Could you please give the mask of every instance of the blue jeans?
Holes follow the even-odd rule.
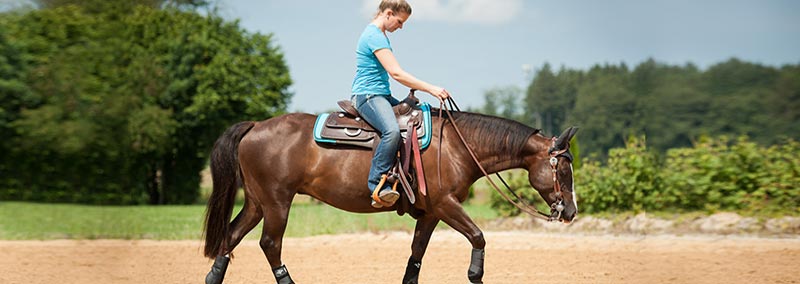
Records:
[[[374,153],[368,179],[368,187],[370,192],[374,192],[381,179],[381,175],[389,172],[396,161],[396,156],[401,139],[400,130],[391,106],[399,104],[399,101],[390,95],[353,95],[351,99],[355,107],[363,119],[379,132],[381,140]],[[382,189],[388,188],[392,185],[386,183]]]

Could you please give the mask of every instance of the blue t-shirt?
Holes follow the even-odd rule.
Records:
[[[352,94],[356,95],[373,94],[383,94],[387,95],[391,94],[388,74],[375,55],[375,51],[386,48],[392,50],[389,40],[377,26],[370,24],[365,29],[359,39],[356,52],[357,69],[352,86]]]

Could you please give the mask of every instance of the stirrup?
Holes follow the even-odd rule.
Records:
[[[383,174],[381,180],[374,190],[372,194],[372,198],[373,202],[372,206],[376,208],[387,207],[393,206],[397,199],[399,199],[399,194],[396,189],[399,182],[400,181],[396,179],[392,187],[391,191],[398,196],[392,201],[385,201],[380,198],[381,189],[386,182],[388,178],[387,174]],[[382,207],[375,206],[379,205]]]

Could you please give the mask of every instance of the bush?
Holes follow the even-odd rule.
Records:
[[[540,198],[537,191],[530,186],[527,171],[519,170],[514,170],[503,173],[504,179],[507,183],[510,189],[514,191],[519,197],[532,206],[536,207],[541,211],[549,210],[542,198]],[[509,202],[493,189],[491,190],[490,207],[494,209],[500,216],[516,216],[523,212]],[[501,182],[495,176],[491,176],[497,185],[501,187],[501,190],[505,190]],[[515,201],[517,201],[515,197],[510,193],[506,191],[504,192]]]
[[[629,211],[695,211],[700,210],[712,212],[724,210],[733,211],[799,214],[800,208],[800,142],[789,140],[780,145],[762,147],[745,137],[734,140],[724,137],[714,139],[703,137],[691,148],[669,149],[662,160],[655,152],[648,150],[644,137],[630,137],[626,143],[626,147],[610,149],[606,163],[588,158],[574,174],[580,212],[591,213]],[[511,187],[530,203],[540,205],[544,204],[530,186],[525,172],[511,172],[508,180]],[[501,216],[513,216],[521,212],[494,192],[491,199],[491,205]]]
[[[580,201],[579,208],[585,212],[596,212],[614,210],[620,210],[625,211],[630,210],[639,211],[645,208],[656,206],[662,197],[657,195],[657,190],[661,183],[657,170],[658,166],[655,154],[647,150],[644,137],[630,137],[626,143],[626,147],[611,149],[608,156],[607,166],[603,166],[597,161],[587,161],[575,174],[576,190]]]
[[[747,211],[765,210],[773,212],[791,210],[797,212],[800,198],[797,186],[800,182],[800,153],[797,142],[789,140],[786,144],[763,148],[743,137],[733,141],[725,137],[715,139],[703,138],[692,148],[678,148],[667,151],[665,159],[661,162],[654,153],[646,151],[643,138],[629,140],[625,148],[611,149],[606,164],[595,161],[585,162],[583,167],[576,172],[576,188],[581,208],[583,212],[665,210],[690,211],[695,210],[717,211],[722,210]]]

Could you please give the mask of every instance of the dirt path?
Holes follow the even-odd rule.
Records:
[[[694,237],[659,236],[566,236],[525,232],[487,232],[486,283],[780,283],[800,283],[800,238],[780,239],[704,236]],[[200,256],[200,241],[136,241],[114,240],[64,241],[0,241],[0,283],[201,283],[212,262]],[[285,239],[283,257],[294,279],[299,283],[400,283],[410,251],[411,234],[406,233],[382,233]],[[465,283],[470,251],[467,240],[452,231],[436,231],[423,263],[420,279],[422,283]],[[257,241],[245,241],[236,249],[236,257],[229,268],[226,283],[274,283]]]

